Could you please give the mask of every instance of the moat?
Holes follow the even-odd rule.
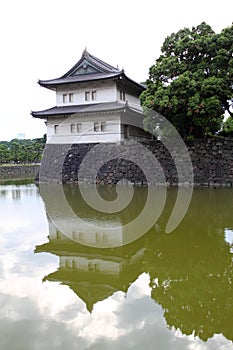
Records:
[[[65,349],[93,350],[116,349],[180,350],[192,349],[205,350],[220,349],[229,350],[233,348],[233,215],[233,188],[195,188],[189,208],[183,220],[171,234],[164,233],[177,195],[177,188],[167,188],[167,197],[162,213],[151,229],[133,239],[134,232],[124,230],[127,224],[141,213],[146,200],[148,188],[135,187],[132,200],[126,208],[115,213],[94,210],[86,204],[77,185],[43,185],[41,189],[33,184],[21,185],[0,185],[1,230],[0,283],[1,324],[0,329],[0,350]],[[105,201],[112,201],[117,197],[113,186],[101,186],[98,191]],[[63,205],[60,201],[59,192],[61,187],[67,202]],[[121,243],[127,233],[131,237],[128,244]],[[87,186],[82,190],[90,195],[93,187]],[[112,236],[107,236],[113,226],[117,227]],[[72,209],[74,215],[71,219],[67,206]],[[121,192],[127,194],[127,189]],[[87,230],[85,222],[89,225]]]

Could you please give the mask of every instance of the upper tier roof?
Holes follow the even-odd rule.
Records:
[[[144,86],[132,80],[125,75],[124,70],[120,70],[114,67],[94,56],[87,52],[87,50],[85,49],[80,59],[70,70],[59,78],[48,80],[39,80],[38,82],[40,85],[49,89],[55,90],[58,86],[66,84],[75,84],[85,82],[96,81],[101,80],[114,79],[123,81],[135,89],[140,93],[144,90]]]

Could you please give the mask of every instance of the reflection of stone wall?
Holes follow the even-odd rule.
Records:
[[[193,165],[194,179],[195,184],[210,186],[217,185],[232,186],[233,182],[233,140],[225,139],[214,139],[190,141],[187,145]],[[93,162],[88,170],[91,170],[100,155],[95,152],[94,148],[95,144],[61,145],[50,144],[46,146],[40,172],[41,180],[45,182],[49,181],[78,182],[78,169],[84,157],[91,149]],[[138,184],[146,183],[145,177],[141,169],[132,162],[125,159],[112,157],[113,158],[100,168],[96,181],[98,183],[115,183],[123,178],[126,178],[131,181]],[[167,181],[172,184],[176,184],[178,180],[175,165],[169,153],[160,141],[146,141],[141,143],[152,152],[162,166]],[[123,144],[126,150],[125,156],[129,159],[129,155],[135,155],[135,143],[130,141],[124,141]],[[111,157],[111,147],[117,147],[117,144],[107,144],[100,157],[103,159]],[[143,155],[136,155],[140,164],[143,164]],[[156,169],[151,169],[154,177],[154,183],[156,183]],[[93,182],[90,178],[86,182]]]
[[[0,166],[0,178],[1,180],[16,179],[34,179],[37,174],[39,170],[39,165],[13,165],[7,166],[3,165],[5,166]]]

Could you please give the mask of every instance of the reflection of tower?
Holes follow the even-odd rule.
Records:
[[[91,311],[95,302],[105,299],[117,291],[127,292],[130,285],[139,275],[142,271],[142,262],[144,255],[144,237],[138,238],[133,236],[134,232],[130,232],[124,229],[124,223],[133,215],[137,215],[137,209],[131,206],[127,213],[107,214],[94,210],[86,204],[83,200],[78,186],[67,185],[63,187],[59,184],[41,184],[40,191],[43,198],[48,216],[49,230],[49,242],[36,247],[35,252],[48,252],[59,256],[59,266],[58,270],[44,277],[44,281],[58,281],[70,287],[86,304],[88,310]],[[101,187],[103,198],[113,200],[115,193],[112,188]],[[85,190],[88,195],[92,194],[93,186],[85,186]],[[132,243],[124,245],[129,239]],[[124,195],[128,191],[124,188]],[[140,202],[143,197],[140,193]],[[64,195],[62,199],[61,193]]]
[[[59,266],[58,270],[44,277],[43,281],[58,281],[70,287],[86,304],[88,311],[91,312],[94,304],[99,301],[105,299],[117,291],[127,292],[130,285],[139,275],[142,271],[141,265],[144,253],[143,239],[137,241],[127,246],[123,247],[107,249],[100,249],[86,246],[76,243],[58,232],[55,238],[54,231],[49,238],[49,242],[36,247],[35,252],[49,252],[59,256]],[[50,229],[56,229],[50,221]]]
[[[91,208],[82,197],[83,191],[88,198],[94,197],[94,185],[72,185],[52,184],[42,184],[40,186],[40,193],[44,201],[46,208],[46,212],[56,227],[55,232],[51,227],[50,236],[57,235],[57,230],[62,233],[67,237],[81,244],[99,248],[107,248],[118,247],[133,242],[139,238],[144,234],[144,227],[146,223],[142,223],[142,230],[131,229],[128,223],[139,216],[140,210],[144,207],[147,196],[146,191],[139,189],[133,193],[133,199],[127,207],[127,210],[122,210],[122,203],[127,203],[132,191],[130,186],[122,186],[118,188],[117,195],[121,198],[117,207],[116,205],[117,210],[113,212],[109,211],[109,203],[115,200],[116,195],[116,191],[115,187],[107,187],[100,186],[99,191],[100,197],[104,198],[104,207],[99,210]],[[136,228],[140,227],[138,223]],[[152,216],[154,212],[152,208]],[[97,202],[99,200],[95,197]]]

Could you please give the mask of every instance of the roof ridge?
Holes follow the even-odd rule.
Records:
[[[86,48],[85,48],[80,59],[79,60],[74,66],[58,79],[69,77],[68,76],[70,75],[78,68],[84,59],[88,60],[90,63],[90,64],[94,66],[98,69],[105,73],[119,73],[120,71],[119,69],[98,58],[96,56],[92,55],[88,52]]]
[[[102,65],[106,66],[106,67],[112,71],[117,72],[121,71],[119,69],[119,68],[113,66],[102,60],[91,54],[86,51],[88,55],[88,57],[94,60],[95,61],[96,61]]]

